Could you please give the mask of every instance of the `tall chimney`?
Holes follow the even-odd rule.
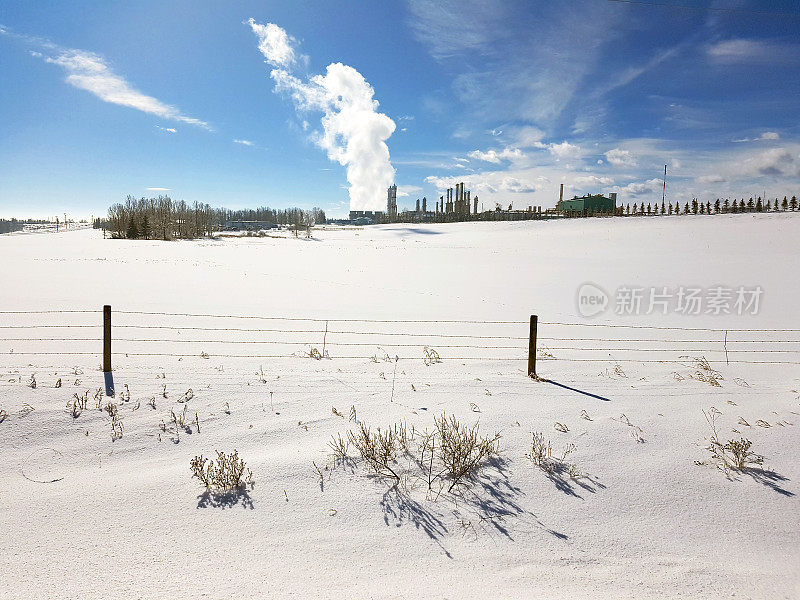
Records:
[[[559,204],[559,206],[560,208],[560,204],[563,200],[563,195],[564,185],[562,182],[560,185]]]
[[[426,206],[427,200],[426,202],[426,197],[423,197],[422,202],[422,211],[423,213],[427,212],[427,208]]]
[[[473,213],[476,214],[478,213],[478,198],[477,195],[474,199],[474,208]]]

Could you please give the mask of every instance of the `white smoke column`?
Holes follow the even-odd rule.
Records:
[[[390,162],[389,150],[386,142],[397,126],[387,115],[378,112],[379,103],[374,98],[374,89],[355,68],[339,63],[332,63],[327,67],[325,75],[315,75],[304,82],[290,73],[298,58],[292,45],[297,42],[272,22],[262,26],[251,19],[247,21],[259,40],[259,50],[274,68],[269,75],[275,82],[275,91],[289,94],[298,110],[323,112],[321,123],[323,131],[312,135],[316,144],[327,151],[328,157],[347,167],[351,210],[385,210],[386,190],[393,182],[395,171]]]

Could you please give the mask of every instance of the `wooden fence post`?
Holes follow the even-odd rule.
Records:
[[[111,361],[111,305],[104,305],[103,310],[103,328],[104,332],[103,347],[103,368],[106,391],[107,396],[114,397],[114,388]]]
[[[112,372],[111,361],[111,306],[106,304],[103,308],[104,342],[103,349],[103,372]]]
[[[531,315],[530,320],[529,345],[528,366],[528,376],[536,378],[536,351],[537,335],[538,315]]]

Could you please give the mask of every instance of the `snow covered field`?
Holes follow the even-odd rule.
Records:
[[[312,240],[287,235],[173,242],[105,240],[97,230],[0,236],[3,282],[0,294],[0,341],[0,515],[0,598],[228,598],[233,597],[320,598],[800,598],[800,329],[797,270],[798,215],[773,214],[365,227],[316,229]],[[428,431],[442,412],[501,436],[500,453],[470,485],[434,494],[423,481],[407,476],[398,487],[370,475],[359,459],[334,468],[328,441],[351,428],[350,410],[373,428],[401,422]],[[744,314],[682,314],[674,310],[615,314],[614,290],[634,288],[762,288],[760,306]],[[192,456],[236,449],[252,471],[255,483],[237,495],[209,494],[188,470]],[[763,466],[727,475],[709,463],[707,411],[717,409],[720,438],[750,438]],[[93,400],[104,379],[101,371],[102,304],[113,305],[114,377],[122,436],[112,441],[111,419]],[[545,471],[528,458],[533,432],[542,432],[559,458],[569,444],[571,470]],[[591,319],[578,314],[577,292],[587,282],[610,293],[610,309]],[[550,383],[526,378],[529,315],[540,316],[538,373]],[[171,414],[185,409],[197,426],[174,428]],[[65,405],[88,391],[88,407],[76,417]],[[325,348],[331,360],[303,358],[304,353]],[[438,352],[442,362],[425,364],[425,346]],[[412,473],[412,459],[402,456],[395,468]]]

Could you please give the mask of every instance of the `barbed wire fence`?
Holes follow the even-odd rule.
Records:
[[[669,363],[685,361],[688,356],[705,356],[710,363],[800,364],[800,329],[781,329],[676,327],[585,322],[539,321],[533,347],[527,321],[477,320],[426,320],[289,317],[115,310],[111,357],[263,359],[376,360],[389,358],[396,360],[507,362],[520,366],[534,347],[536,361]],[[0,311],[0,355],[12,356],[89,357],[103,358],[105,332],[102,310]]]

